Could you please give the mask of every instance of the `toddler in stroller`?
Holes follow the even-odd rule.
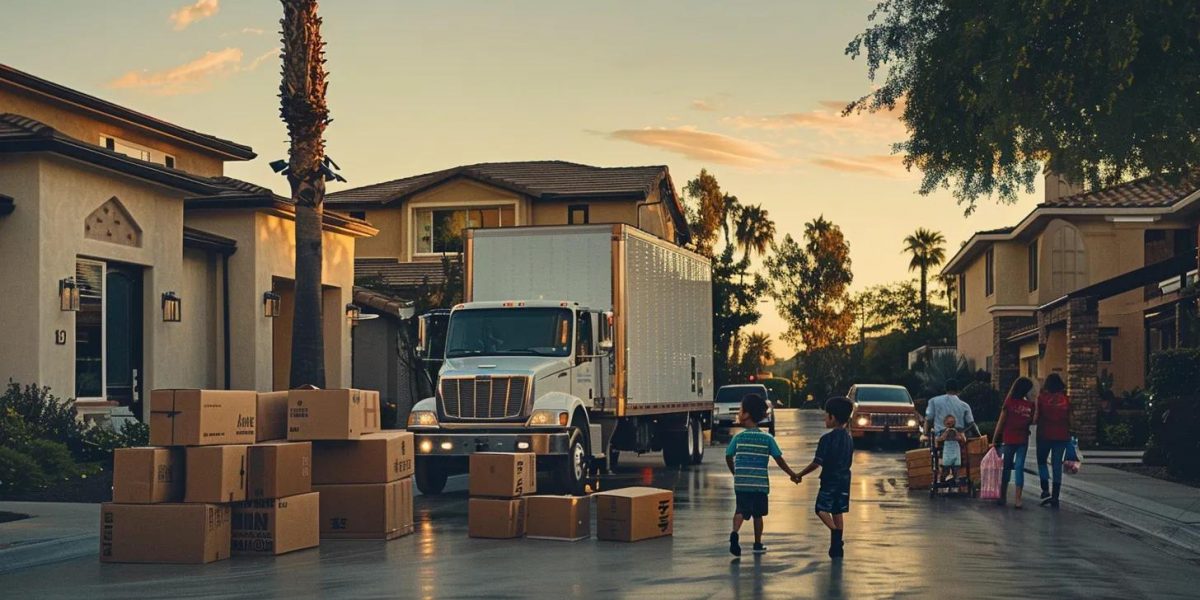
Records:
[[[958,429],[956,417],[952,415],[946,415],[943,421],[943,431],[931,440],[931,466],[933,474],[930,490],[931,495],[974,495],[974,488],[968,463],[964,463],[963,452],[967,439],[963,432]],[[965,464],[965,471],[960,473]]]
[[[945,428],[937,440],[941,445],[941,463],[942,470],[941,477],[942,481],[958,479],[958,471],[962,464],[962,455],[961,446],[966,442],[966,438],[956,427],[956,418],[952,415],[946,415],[943,423]]]

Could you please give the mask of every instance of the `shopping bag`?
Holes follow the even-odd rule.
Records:
[[[1069,443],[1064,457],[1063,470],[1070,474],[1077,474],[1080,470],[1082,462],[1082,453],[1078,448],[1078,442],[1076,438],[1072,437]]]
[[[1000,491],[1004,460],[1000,455],[997,448],[993,447],[982,460],[980,465],[981,477],[981,485],[980,498],[987,500],[995,500],[1000,498]]]

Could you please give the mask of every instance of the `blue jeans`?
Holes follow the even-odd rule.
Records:
[[[1050,480],[1047,465],[1047,459],[1049,459],[1052,467],[1053,475],[1053,482],[1060,483],[1062,479],[1063,464],[1065,453],[1070,442],[1065,440],[1059,441],[1038,440],[1036,457],[1038,465],[1039,477],[1044,486]]]
[[[1023,467],[1025,463],[1028,446],[1028,444],[1017,445],[1007,444],[1002,444],[1002,452],[1004,461],[1003,466],[1002,485],[1006,487],[1010,479],[1011,475],[1015,470],[1015,484],[1017,488],[1023,488],[1024,478],[1024,471]]]

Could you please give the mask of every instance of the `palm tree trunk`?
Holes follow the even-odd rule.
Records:
[[[927,271],[927,267],[922,264],[920,271],[920,318],[922,331],[926,330],[928,325],[928,314]]]
[[[328,110],[325,99],[326,79],[317,0],[281,0],[284,10],[282,22],[283,65],[280,89],[281,116],[287,126],[290,140],[288,178],[296,211],[295,222],[295,300],[292,335],[290,387],[295,388],[304,385],[325,386],[324,348],[322,314],[322,220],[325,189],[322,168],[324,157],[323,133],[328,121]]]

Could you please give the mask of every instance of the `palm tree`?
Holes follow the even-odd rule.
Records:
[[[766,366],[774,361],[774,355],[771,346],[771,338],[769,334],[755,332],[749,334],[746,339],[746,343],[742,359],[743,370],[749,374],[757,374],[763,372]]]
[[[321,284],[322,276],[322,224],[326,174],[323,133],[329,120],[325,96],[327,84],[317,0],[281,0],[284,11],[282,26],[282,80],[280,86],[280,116],[286,124],[290,141],[289,158],[285,172],[291,189],[291,198],[295,205],[295,292],[290,375],[290,387],[308,384],[324,388],[325,379]]]
[[[766,210],[759,205],[748,205],[741,208],[736,217],[735,239],[739,248],[743,250],[744,258],[748,258],[752,252],[760,256],[764,254],[775,237],[775,224],[770,219]]]
[[[916,270],[920,272],[920,321],[922,329],[928,326],[929,320],[928,287],[928,278],[929,270],[942,264],[945,259],[945,238],[942,233],[922,228],[918,228],[914,233],[904,238],[904,252],[911,255],[909,266],[910,271]]]

